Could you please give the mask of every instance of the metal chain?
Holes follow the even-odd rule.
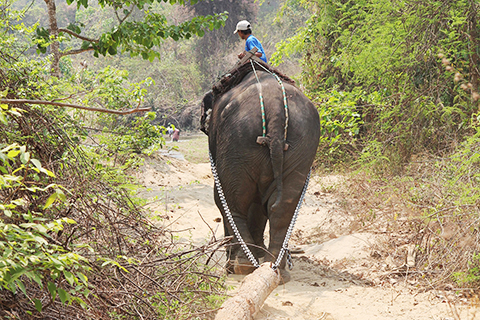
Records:
[[[288,266],[289,270],[292,270],[293,268],[293,262],[291,252],[289,249],[286,249],[286,263]]]
[[[242,238],[234,221],[231,213],[226,201],[220,182],[214,161],[212,156],[209,151],[209,155],[212,172],[214,179],[216,188],[226,215],[231,227],[245,254],[254,267],[258,268],[260,266],[258,262]]]
[[[209,151],[209,155],[212,173],[214,178],[216,188],[218,193],[224,210],[231,227],[249,261],[257,268],[260,266],[258,262],[242,238],[234,221],[223,192],[213,158]],[[310,179],[311,171],[310,171],[306,179],[300,198],[289,226],[287,230],[287,233],[276,261],[272,266],[272,269],[277,269],[286,251],[287,253],[287,262],[290,270],[293,266],[291,259],[290,251],[288,249],[288,243],[293,231],[294,226],[297,219],[300,208],[307,190],[308,184]]]
[[[285,253],[287,251],[289,256],[288,246],[288,243],[293,231],[294,226],[296,222],[301,205],[305,196],[309,181],[310,180],[311,170],[310,170],[307,176],[301,195],[298,203],[297,204],[295,211],[287,231],[283,244],[276,261],[273,265],[272,268],[274,269],[278,268]]]

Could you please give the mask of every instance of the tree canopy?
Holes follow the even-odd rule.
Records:
[[[170,24],[164,14],[156,12],[152,6],[162,2],[172,4],[186,5],[187,1],[166,0],[104,1],[92,1],[103,9],[113,10],[116,20],[111,26],[96,37],[85,37],[84,21],[77,21],[70,23],[64,28],[58,26],[55,0],[45,0],[48,10],[49,28],[38,26],[36,30],[37,43],[39,51],[45,53],[49,47],[53,55],[52,69],[55,74],[59,75],[59,60],[62,56],[81,53],[87,51],[93,51],[95,56],[102,55],[115,55],[119,51],[128,53],[132,56],[140,55],[144,59],[152,60],[160,56],[156,49],[167,38],[171,38],[176,41],[180,39],[188,39],[194,35],[202,37],[207,30],[218,29],[224,25],[228,14],[225,12],[202,16],[197,16],[177,24]],[[77,11],[81,8],[86,8],[90,5],[88,0],[66,0],[68,5],[76,4]],[[68,49],[60,50],[59,46],[60,42],[65,44]],[[76,45],[73,41],[69,41],[74,39],[81,40],[81,45]],[[191,5],[196,4],[197,0],[187,2]],[[136,10],[139,14],[135,15]]]

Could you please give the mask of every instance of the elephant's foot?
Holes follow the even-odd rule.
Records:
[[[284,269],[278,269],[280,272],[280,278],[281,276],[280,284],[283,284],[289,282],[291,279],[290,272]]]
[[[238,257],[235,259],[234,266],[234,273],[237,274],[246,275],[251,273],[256,269],[249,260],[245,258]]]

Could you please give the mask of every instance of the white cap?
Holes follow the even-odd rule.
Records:
[[[251,28],[251,26],[249,22],[245,20],[241,20],[243,21],[238,22],[235,30],[234,33],[235,35],[239,30],[243,30],[241,31],[247,30]]]

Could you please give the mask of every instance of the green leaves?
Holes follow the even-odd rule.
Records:
[[[58,200],[64,202],[66,199],[66,197],[62,190],[60,188],[56,188],[54,193],[51,194],[47,200],[44,206],[44,209],[46,209],[50,207],[54,202]]]
[[[56,285],[52,282],[48,281],[50,282],[47,282],[47,287],[50,294],[53,300],[56,298],[57,290],[56,292],[57,288]]]
[[[375,93],[368,95],[360,88],[356,88],[350,92],[331,90],[330,92],[318,95],[315,101],[318,105],[318,110],[320,119],[321,135],[319,154],[325,158],[334,158],[341,159],[346,156],[344,153],[345,148],[355,145],[359,136],[360,128],[365,123],[358,111],[357,101],[361,101],[376,104],[374,103],[382,104],[381,97]]]
[[[213,30],[223,27],[228,16],[226,12],[219,14],[194,17],[191,21],[186,21],[178,25],[169,25],[165,16],[147,9],[147,7],[155,3],[157,0],[140,0],[117,2],[112,2],[108,0],[99,0],[98,3],[103,7],[111,6],[118,12],[122,12],[126,20],[112,27],[110,31],[106,31],[102,33],[97,41],[82,40],[81,49],[84,50],[93,48],[95,57],[102,55],[115,55],[119,52],[127,52],[132,56],[136,56],[140,55],[143,59],[152,61],[156,58],[160,57],[158,51],[154,47],[160,45],[163,39],[171,38],[176,41],[183,39],[188,39],[195,35],[202,37],[207,30]],[[49,32],[46,28],[38,26],[36,30],[35,40],[38,52],[45,53],[52,42]],[[130,20],[131,7],[133,5],[144,11],[144,16],[142,20]],[[73,24],[69,24],[67,29],[79,35],[83,32],[81,21],[79,23]],[[88,0],[76,0],[77,4],[77,10],[82,6],[88,8]],[[181,1],[171,0],[169,4],[178,4],[185,5],[185,1]],[[75,37],[70,35],[66,38],[59,38],[58,41],[66,41]],[[74,3],[74,0],[67,0],[68,4]],[[191,6],[198,1],[189,1]]]
[[[80,28],[77,24],[71,23],[67,26],[67,29],[72,31],[78,34],[82,33]]]
[[[64,289],[55,285],[55,280],[62,276],[70,286],[87,287],[88,279],[80,270],[86,273],[89,269],[84,258],[52,242],[52,236],[63,230],[65,224],[73,224],[77,222],[69,218],[64,218],[47,221],[38,213],[19,214],[17,207],[27,204],[25,198],[11,199],[7,198],[0,205],[0,287],[15,293],[18,289],[29,298],[24,284],[32,280],[38,287],[42,288],[46,280],[48,290],[53,300],[58,294],[62,302],[65,303],[73,299]],[[30,183],[26,184],[25,180],[30,180],[32,172],[35,175],[42,174],[51,178],[56,177],[51,171],[44,168],[39,160],[32,157],[26,146],[15,143],[0,148],[0,190],[29,191],[32,195],[55,190],[47,199],[44,209],[51,207],[56,201],[66,201],[66,196],[62,187],[55,184],[50,184],[44,187]],[[37,312],[41,313],[43,309],[42,301],[34,297],[31,300]],[[15,221],[27,221],[29,222],[6,223],[5,218]],[[2,115],[9,109],[2,106]],[[74,269],[82,282],[70,270]]]
[[[471,119],[478,111],[477,93],[480,88],[472,88],[480,75],[477,68],[478,60],[477,44],[480,40],[477,29],[478,22],[477,5],[467,1],[432,1],[428,2],[379,0],[345,1],[340,0],[322,0],[318,1],[299,1],[313,12],[303,28],[293,37],[277,44],[277,51],[270,61],[274,64],[280,64],[283,58],[295,53],[303,54],[301,82],[310,97],[318,99],[323,133],[322,144],[332,144],[325,152],[325,161],[330,161],[327,153],[337,151],[368,164],[383,162],[381,167],[394,170],[402,166],[413,154],[428,151],[433,153],[444,152],[469,135]],[[376,94],[379,98],[374,102],[368,102]],[[360,133],[362,139],[354,139]],[[286,3],[300,3],[295,0]],[[351,106],[345,104],[349,99]]]
[[[30,153],[26,151],[26,146],[20,146],[17,144],[12,144],[7,146],[0,150],[0,160],[4,162],[2,163],[8,167],[9,167],[11,162],[15,162],[18,157],[21,163],[15,170],[11,172],[14,174],[20,171],[25,170],[27,171],[32,170],[38,173],[42,173],[50,177],[55,177],[54,173],[42,167],[41,163],[37,159],[31,158]],[[19,180],[13,178],[10,176],[5,176],[4,184],[10,181]],[[6,168],[0,165],[0,171],[6,172]],[[32,188],[32,192],[33,190],[36,188]],[[1,182],[0,185],[1,188]]]
[[[58,290],[58,294],[60,299],[62,303],[64,303],[69,300],[69,295],[64,289],[60,288]]]
[[[0,123],[1,123],[7,126],[8,122],[6,118],[6,110],[8,110],[8,105],[6,104],[0,104]]]
[[[40,300],[36,298],[33,299],[35,306],[36,309],[39,313],[42,312],[42,304]]]
[[[49,32],[46,28],[37,26],[36,30],[36,34],[34,36],[34,40],[37,44],[37,50],[41,53],[45,54],[49,45],[51,44],[50,39],[50,34]]]
[[[20,117],[23,110],[18,108],[13,108],[6,104],[0,104],[0,124],[7,125],[8,125],[8,119],[11,115],[12,116]],[[0,92],[0,98],[2,98],[6,96],[8,92],[8,89],[3,92]]]
[[[154,50],[154,46],[160,44],[163,39],[170,38],[176,41],[192,37],[192,35],[203,36],[206,30],[218,29],[224,26],[227,18],[227,13],[217,14],[212,16],[200,17],[196,17],[179,25],[168,25],[164,15],[149,12],[143,21],[125,22],[110,32],[104,33],[101,37],[99,42],[92,45],[96,54],[106,55],[107,54],[114,55],[118,52],[118,48],[122,48],[122,51],[128,52],[133,56],[140,55],[143,59],[153,61],[154,57],[159,57],[159,53]],[[85,43],[81,46],[86,48],[87,44]]]
[[[79,255],[68,251],[63,248],[48,241],[51,235],[56,233],[63,229],[63,223],[74,223],[72,219],[65,218],[46,223],[26,223],[18,225],[5,223],[0,220],[0,248],[3,248],[3,253],[0,257],[0,286],[15,293],[17,286],[26,295],[24,276],[33,281],[42,289],[44,280],[51,280],[46,282],[48,291],[54,301],[57,293],[63,303],[69,301],[73,298],[62,288],[57,286],[53,280],[57,279],[62,275],[69,285],[84,289],[88,284],[88,278],[82,273],[77,271],[76,276],[69,270],[75,269],[88,272],[89,268],[85,263],[86,259]],[[38,312],[42,312],[42,305],[39,299],[32,299]]]

